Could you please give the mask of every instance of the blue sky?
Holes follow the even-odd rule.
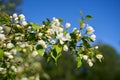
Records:
[[[47,18],[53,19],[51,18],[54,17],[59,17],[65,20],[63,21],[66,22],[70,22],[72,27],[71,28],[75,27],[79,27],[79,23],[78,20],[80,17],[79,12],[80,14],[80,10],[82,10],[84,14],[84,15],[89,14],[93,16],[93,20],[89,21],[88,20],[88,25],[89,24],[95,28],[95,33],[97,36],[97,41],[101,41],[110,45],[112,45],[120,54],[120,25],[119,27],[120,21],[120,0],[24,0],[23,3],[20,8],[22,9],[22,13],[25,14],[26,17],[28,21],[36,22],[41,24],[41,22]]]

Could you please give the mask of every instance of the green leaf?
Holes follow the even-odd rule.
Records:
[[[30,24],[33,28],[35,30],[39,30],[40,29],[40,25],[36,23],[32,23],[32,21]]]
[[[81,59],[80,57],[76,57],[77,64],[77,68],[81,67],[82,64]]]
[[[1,48],[0,50],[0,59],[2,59],[4,54],[3,50]]]
[[[51,53],[52,58],[56,61],[54,62],[57,63],[57,59],[61,56],[62,48],[62,46],[58,45],[54,45],[53,48],[52,52]]]
[[[46,19],[49,25],[51,22],[49,18]]]
[[[92,16],[90,15],[86,15],[86,17],[84,17],[88,20],[91,20],[92,18]]]
[[[65,35],[69,32],[66,31],[64,31],[63,34]]]
[[[19,27],[13,27],[13,28],[16,33],[23,33],[23,31],[22,27],[17,28]]]
[[[25,38],[30,41],[32,41],[36,39],[36,34],[34,33],[31,33],[27,34]]]
[[[62,49],[62,47],[58,45],[56,45],[56,50],[57,54],[61,53]]]
[[[51,22],[47,17],[46,21],[41,22],[43,23],[43,25],[48,26]]]
[[[42,56],[44,55],[44,49],[41,45],[37,45],[36,48],[38,52],[39,55]]]
[[[59,22],[63,22],[63,19],[59,18],[58,17]]]
[[[91,42],[90,38],[87,36],[85,36],[82,38],[83,44],[86,48],[91,48],[90,42]]]
[[[41,49],[37,50],[39,55],[42,56],[44,55],[44,49]]]
[[[80,24],[80,28],[81,30],[84,26],[84,22],[86,21],[82,20],[79,20]]]

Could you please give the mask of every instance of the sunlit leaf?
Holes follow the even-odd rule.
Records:
[[[90,15],[86,15],[85,19],[86,17],[86,20],[91,20],[92,18],[92,16]]]
[[[3,58],[4,53],[2,49],[0,49],[0,59]]]
[[[41,49],[37,50],[39,55],[42,56],[44,55],[44,49]]]
[[[82,64],[81,59],[80,57],[76,57],[77,64],[77,68],[81,67]]]
[[[40,25],[36,23],[30,23],[30,24],[34,30],[39,30],[40,29]]]

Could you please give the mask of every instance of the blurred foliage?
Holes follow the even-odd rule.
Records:
[[[116,50],[112,47],[108,45],[99,45],[100,48],[98,49],[103,53],[104,59],[102,62],[103,63],[95,62],[97,63],[93,66],[94,67],[89,70],[89,72],[88,79],[93,80],[120,80],[120,55],[118,54],[117,54]],[[94,74],[94,78],[93,76]]]
[[[44,70],[50,75],[51,79],[52,80],[120,80],[120,56],[113,47],[110,46],[105,44],[99,44],[99,51],[103,54],[104,58],[101,63],[97,61],[96,62],[93,67],[89,67],[88,64],[84,63],[81,68],[76,69],[76,63],[74,59],[75,58],[71,56],[71,55],[67,53],[63,53],[62,57],[60,58],[58,62],[58,66],[55,66],[52,62],[48,64],[47,64],[43,61],[44,62],[43,65]]]
[[[0,0],[0,12],[5,12],[11,14],[16,13],[20,13],[20,11],[21,11],[18,7],[22,4],[23,0]]]

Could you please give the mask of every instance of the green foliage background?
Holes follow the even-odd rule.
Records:
[[[84,65],[80,68],[76,69],[76,63],[74,59],[75,58],[71,56],[71,55],[67,53],[63,53],[62,57],[60,58],[58,62],[58,66],[56,66],[52,63],[50,63],[48,64],[43,61],[43,68],[50,76],[51,80],[120,80],[120,56],[113,47],[106,44],[99,44],[99,51],[103,54],[104,58],[101,63],[98,61],[96,62],[92,68],[87,65],[88,64],[82,64]]]

